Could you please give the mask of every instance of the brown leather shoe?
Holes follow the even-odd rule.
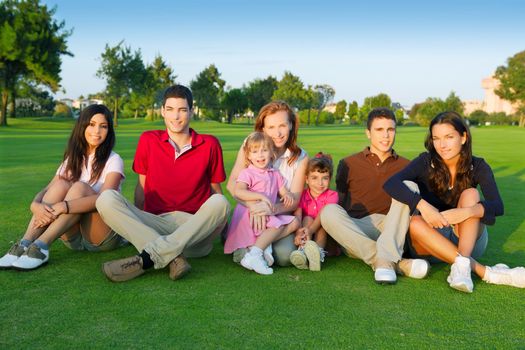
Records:
[[[169,263],[169,275],[170,279],[175,280],[177,280],[181,278],[185,275],[191,270],[191,266],[187,261],[185,257],[181,254],[174,259]]]
[[[122,282],[130,280],[142,275],[145,271],[142,267],[142,259],[136,255],[131,257],[126,258],[107,262],[102,265],[102,270],[108,279],[114,282]]]

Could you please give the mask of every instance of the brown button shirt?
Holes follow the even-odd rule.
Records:
[[[383,184],[393,175],[400,171],[409,163],[408,159],[398,156],[392,149],[392,155],[383,162],[373,153],[366,147],[363,151],[349,156],[341,160],[339,163],[336,176],[336,185],[339,196],[339,203],[348,213],[351,217],[360,218],[376,213],[381,214],[387,214],[391,204],[391,198],[383,189]]]

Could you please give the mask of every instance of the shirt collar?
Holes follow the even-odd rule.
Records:
[[[190,142],[192,147],[195,147],[203,143],[204,141],[201,135],[197,133],[194,129],[190,128],[189,130],[190,132],[191,140]],[[160,136],[161,141],[168,142],[169,140],[169,135],[167,131],[168,130],[163,130]]]
[[[278,159],[286,159],[290,158],[291,154],[291,151],[287,148],[285,151]]]
[[[370,151],[370,146],[369,148],[368,146],[364,148],[363,153],[365,156],[366,157],[370,157],[368,156],[373,155],[378,156],[376,155]],[[399,157],[397,153],[396,153],[394,149],[392,149],[392,153],[390,157],[388,158],[392,157],[393,159],[397,159]]]
[[[249,164],[248,167],[250,169],[256,171],[254,172],[263,173],[271,172],[275,171],[275,169],[268,167],[263,169],[255,167],[253,164]]]

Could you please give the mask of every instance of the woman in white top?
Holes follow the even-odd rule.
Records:
[[[105,105],[90,105],[83,110],[72,131],[64,154],[63,161],[50,183],[36,195],[30,206],[32,216],[25,233],[20,241],[14,244],[6,255],[0,259],[0,268],[14,268],[20,270],[32,270],[46,263],[49,258],[49,247],[59,236],[70,249],[98,251],[114,249],[123,243],[122,239],[104,223],[94,207],[98,194],[107,189],[119,190],[124,177],[123,162],[120,156],[112,151],[115,143],[115,135],[111,113]]]
[[[274,205],[272,210],[267,203],[261,201],[255,202],[241,202],[235,195],[235,183],[241,170],[247,166],[244,161],[244,154],[241,146],[238,154],[235,163],[228,180],[227,189],[237,201],[250,208],[250,220],[254,229],[259,231],[265,228],[266,216],[293,212],[297,207],[305,182],[305,173],[308,162],[307,153],[297,145],[297,139],[299,120],[289,105],[281,101],[275,101],[267,104],[260,111],[255,122],[255,131],[260,131],[271,137],[275,147],[276,156],[273,167],[279,170],[286,181],[285,187],[291,192],[294,199],[293,206],[285,208],[281,203]],[[286,266],[290,264],[290,253],[296,249],[293,240],[293,235],[278,238],[273,244],[273,252],[275,263],[281,266]],[[234,252],[234,261],[240,262],[246,250],[245,249]]]

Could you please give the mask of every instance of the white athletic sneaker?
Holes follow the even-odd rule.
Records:
[[[273,253],[272,245],[270,244],[263,252],[263,256],[267,263],[267,264],[269,267],[273,265],[274,263],[274,258],[272,253]]]
[[[18,242],[14,244],[13,245],[5,255],[1,258],[0,259],[0,269],[7,269],[11,268],[13,263],[18,260],[20,256],[22,256],[27,249],[27,247],[23,246]]]
[[[466,257],[461,256],[457,256],[454,263],[451,266],[451,271],[447,279],[449,286],[457,290],[469,293],[473,293],[473,284],[471,274],[470,259]]]
[[[378,258],[374,264],[374,278],[377,284],[394,284],[397,282],[397,278],[393,263],[388,261],[382,260]]]
[[[308,261],[303,248],[299,248],[299,249],[292,251],[290,255],[290,261],[296,268],[301,269],[307,269],[309,268],[308,263]]]
[[[49,256],[49,250],[45,250],[41,249],[37,246],[35,244],[31,244],[21,257],[15,261],[12,265],[12,267],[18,270],[32,270],[37,268],[48,262]]]
[[[430,270],[430,264],[426,260],[422,259],[401,259],[397,264],[397,270],[400,274],[411,278],[420,279],[425,278],[428,274]]]
[[[273,274],[273,269],[268,267],[266,262],[261,254],[253,254],[250,250],[243,258],[241,261],[241,265],[247,269],[255,271],[257,273],[264,275],[268,275]]]
[[[502,264],[498,264],[492,268],[487,266],[483,280],[488,283],[502,285],[506,285],[515,287],[520,288],[525,288],[525,267],[520,267],[510,268],[506,265]]]
[[[315,241],[307,240],[304,246],[304,253],[308,261],[308,268],[312,271],[321,271],[321,262],[324,261],[324,255],[321,259],[321,253],[322,249],[317,245]]]

